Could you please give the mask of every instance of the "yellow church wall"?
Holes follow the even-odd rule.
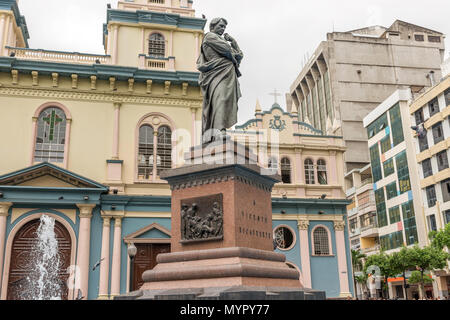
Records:
[[[175,62],[176,70],[183,71],[197,71],[196,66],[196,62],[198,57],[196,47],[197,45],[195,37],[195,33],[189,32],[174,32],[173,38],[174,40],[173,54],[175,57]],[[199,44],[200,42],[200,36],[199,38]],[[186,50],[187,47],[190,50]]]
[[[70,110],[72,114],[72,126],[71,130],[68,168],[72,171],[78,173],[96,181],[103,182],[105,179],[105,174],[106,159],[110,158],[112,147],[114,109],[112,103],[98,102],[91,103],[84,101],[69,101],[66,105]]]
[[[95,90],[91,89],[91,79],[81,78],[76,82],[76,88],[72,88],[73,84],[72,78],[65,76],[58,77],[57,87],[53,87],[54,83],[51,75],[39,75],[37,85],[33,86],[32,76],[28,74],[19,74],[19,83],[13,86],[10,74],[0,72],[0,95],[1,99],[0,110],[1,114],[7,115],[0,118],[0,135],[9,139],[2,139],[0,147],[7,155],[8,150],[15,150],[8,156],[0,157],[0,174],[4,174],[30,166],[34,150],[33,131],[33,117],[37,109],[44,104],[54,101],[63,105],[70,111],[72,117],[70,133],[68,163],[67,169],[102,183],[107,182],[107,160],[112,159],[114,132],[114,101],[123,101],[120,109],[119,142],[119,159],[124,161],[122,178],[124,183],[133,185],[135,181],[136,131],[139,120],[149,113],[156,112],[166,115],[174,124],[174,128],[184,128],[189,134],[192,130],[192,114],[191,107],[197,108],[196,121],[202,121],[199,109],[201,105],[201,98],[198,87],[189,86],[184,93],[181,84],[171,85],[168,91],[161,83],[153,83],[151,94],[147,92],[147,83],[135,83],[131,92],[127,81],[118,81],[114,84],[118,91],[112,92],[109,80],[97,80]],[[168,194],[165,186],[157,185],[152,194]],[[140,194],[145,191],[139,185],[134,193]],[[62,162],[54,165],[63,166]]]
[[[0,159],[0,175],[15,171],[29,166],[30,162],[30,154],[32,139],[32,119],[34,112],[39,106],[39,102],[34,99],[14,98],[1,96],[0,111],[1,116],[0,121],[0,149],[1,154]]]
[[[123,66],[129,66],[138,67],[138,57],[142,50],[142,40],[141,29],[136,27],[124,26],[120,26],[118,30],[118,51],[117,64]]]
[[[164,36],[166,43],[165,57],[175,56],[175,69],[178,71],[187,71],[196,72],[196,63],[201,36],[202,33],[197,32],[199,35],[198,46],[195,34],[197,33],[190,30],[176,29],[174,27],[163,25],[150,25],[152,24],[141,25],[121,24],[119,24],[117,44],[118,49],[117,64],[125,66],[131,66],[135,67],[139,66],[139,55],[142,54],[148,55],[149,51],[149,38],[152,33],[158,32]]]

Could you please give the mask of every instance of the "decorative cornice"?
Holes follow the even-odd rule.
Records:
[[[21,73],[29,74],[32,72],[38,72],[39,76],[44,75],[50,75],[53,73],[58,73],[62,76],[70,76],[75,73],[81,78],[89,78],[94,75],[97,76],[97,80],[109,80],[110,77],[114,77],[118,81],[127,81],[131,78],[134,78],[136,82],[145,82],[150,79],[156,82],[163,83],[170,80],[172,84],[180,84],[186,82],[193,86],[198,87],[199,72],[154,70],[140,69],[136,67],[129,67],[116,65],[96,64],[85,64],[65,63],[35,60],[28,60],[11,57],[0,57],[0,70],[6,72],[11,72],[11,70],[17,70]]]
[[[232,181],[237,181],[241,183],[247,184],[265,191],[267,192],[271,192],[274,184],[279,181],[269,176],[262,176],[252,170],[240,165],[219,165],[218,167],[205,165],[203,170],[196,172],[183,172],[181,171],[177,172],[173,171],[174,176],[162,178],[168,181],[172,190],[177,190],[204,185]]]
[[[166,13],[143,10],[138,10],[134,11],[113,9],[108,9],[107,14],[107,23],[118,22],[138,24],[147,23],[165,25],[178,28],[198,30],[203,31],[204,27],[206,23],[206,19],[191,17],[182,16],[178,14]]]
[[[148,104],[169,106],[182,107],[188,107],[195,106],[199,108],[201,107],[201,99],[193,99],[191,100],[175,98],[153,96],[151,97],[134,94],[114,94],[100,93],[88,91],[77,91],[77,92],[58,89],[49,89],[1,86],[0,89],[0,95],[30,97],[35,97],[51,99],[57,99],[80,100],[95,102],[103,102],[118,103],[117,100],[120,99],[120,103]]]

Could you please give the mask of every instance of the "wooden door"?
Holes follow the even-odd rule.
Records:
[[[156,258],[158,254],[163,253],[170,253],[170,244],[135,244],[137,249],[137,253],[135,258],[133,262],[133,270],[132,291],[138,290],[143,284],[142,275],[146,270],[150,270],[154,268],[157,263]]]
[[[38,219],[29,222],[20,229],[15,236],[13,242],[11,256],[9,273],[7,299],[10,300],[15,300],[30,299],[23,297],[22,293],[27,281],[27,277],[31,272],[31,255],[33,247],[37,240],[37,230],[40,224],[40,220]],[[71,246],[71,239],[69,233],[63,225],[56,220],[54,229],[58,245],[58,249],[60,257],[61,265],[59,269],[59,278],[61,287],[63,290],[62,300],[66,300],[68,295],[67,280],[69,275],[66,271],[70,264]]]

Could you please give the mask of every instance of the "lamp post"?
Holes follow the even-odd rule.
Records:
[[[130,261],[130,271],[129,288],[129,292],[133,291],[132,290],[133,284],[132,285],[133,279],[133,271],[134,267],[133,263],[134,257],[135,257],[137,253],[137,249],[133,242],[131,245],[130,243],[127,250]]]

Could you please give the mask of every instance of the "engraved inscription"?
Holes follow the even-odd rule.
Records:
[[[221,194],[211,196],[181,200],[181,217],[180,221],[181,233],[181,243],[187,243],[204,241],[219,240],[223,240],[223,195]]]

